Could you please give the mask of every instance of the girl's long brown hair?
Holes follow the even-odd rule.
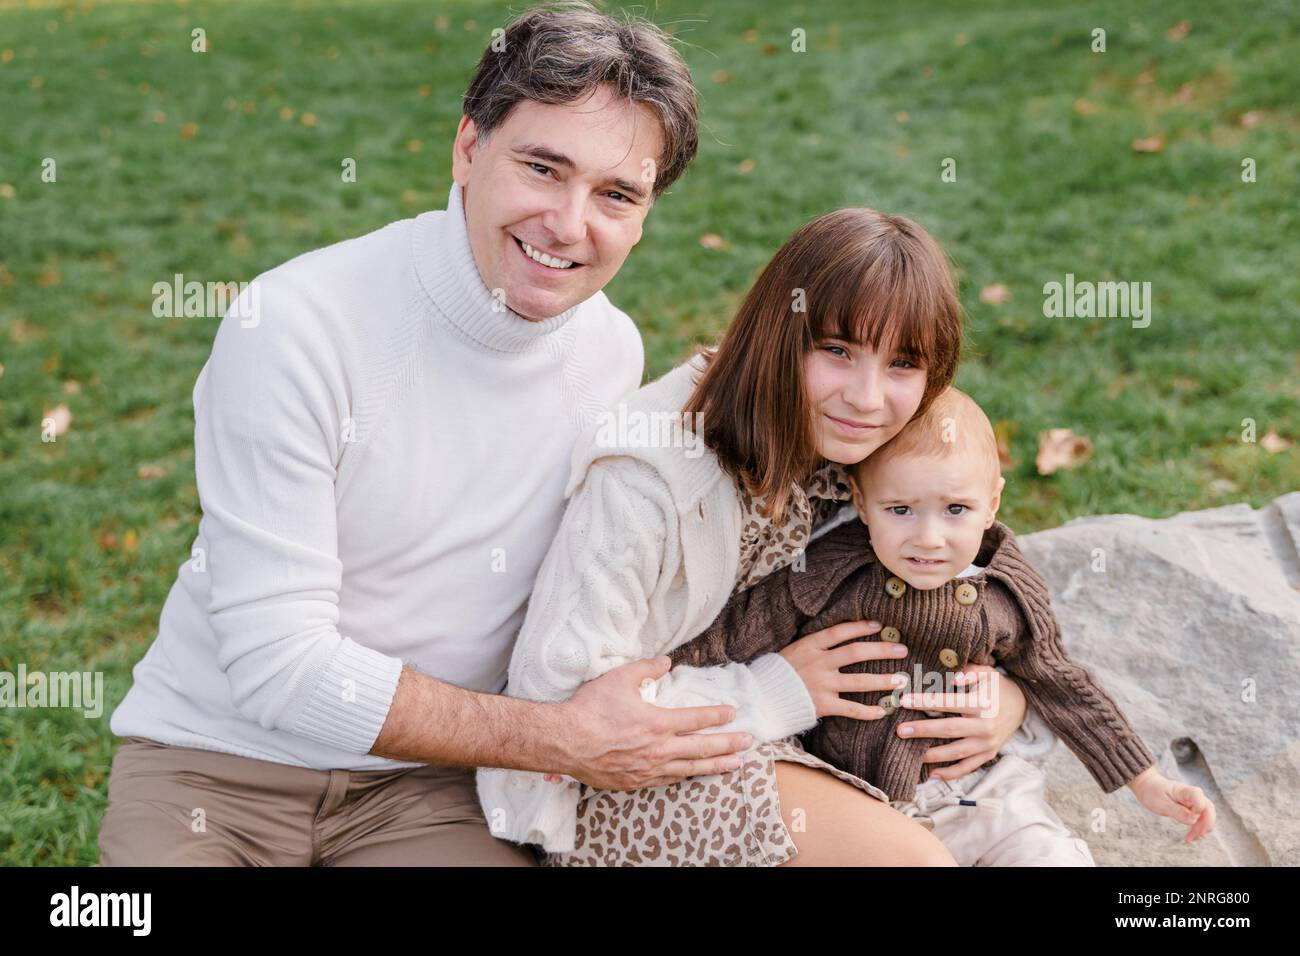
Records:
[[[703,439],[724,466],[751,494],[764,496],[767,513],[777,522],[782,521],[793,484],[805,481],[819,464],[811,407],[804,386],[804,358],[822,339],[834,338],[888,349],[926,370],[926,387],[916,414],[922,414],[938,394],[952,383],[963,347],[962,313],[948,261],[936,241],[914,221],[864,208],[846,208],[824,214],[799,229],[768,263],[747,295],[716,351],[698,349],[707,368],[683,410],[703,425]]]

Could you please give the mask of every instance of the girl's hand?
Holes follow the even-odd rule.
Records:
[[[924,693],[904,695],[900,702],[903,707],[925,711],[948,711],[964,716],[938,718],[900,722],[894,731],[902,737],[951,738],[954,742],[930,748],[922,759],[926,764],[959,760],[957,764],[932,770],[930,778],[954,779],[972,771],[995,757],[1019,726],[1028,708],[1024,693],[1016,684],[989,665],[969,664],[956,674],[956,683],[967,688],[964,692],[949,694]]]
[[[1215,807],[1200,788],[1181,782],[1170,780],[1151,767],[1141,773],[1128,784],[1140,803],[1151,812],[1188,825],[1190,829],[1184,840],[1188,845],[1203,837],[1213,830],[1216,819]]]
[[[867,720],[881,719],[886,713],[880,706],[861,704],[841,697],[841,693],[878,691],[887,693],[906,683],[909,677],[904,673],[880,675],[842,673],[840,669],[860,661],[904,658],[908,651],[902,644],[879,641],[858,641],[843,647],[838,646],[849,640],[877,633],[883,625],[875,621],[855,621],[842,623],[805,636],[789,644],[779,652],[801,676],[814,703],[817,718],[835,715]]]

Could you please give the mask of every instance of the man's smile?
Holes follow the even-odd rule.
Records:
[[[548,253],[535,247],[512,235],[515,244],[529,261],[545,268],[550,271],[571,271],[580,267],[584,264]]]

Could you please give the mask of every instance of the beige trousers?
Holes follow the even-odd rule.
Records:
[[[473,769],[426,766],[382,771],[314,770],[211,751],[172,746],[143,738],[126,737],[112,763],[107,807],[99,831],[102,866],[537,866],[532,850],[493,838],[479,806]]]
[[[891,805],[933,831],[961,866],[1096,866],[1086,842],[1072,835],[1047,801],[1045,791],[1046,778],[1036,766],[1015,755],[1004,755],[991,767],[983,768],[951,781],[930,779],[920,785],[912,801],[893,801]]]

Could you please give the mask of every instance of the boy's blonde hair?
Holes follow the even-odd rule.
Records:
[[[852,468],[853,475],[861,490],[869,488],[874,470],[899,457],[937,457],[960,455],[967,457],[989,475],[989,495],[997,491],[1001,470],[996,437],[989,419],[980,407],[971,397],[954,386],[950,386],[937,396],[927,409],[909,422],[895,437]]]

